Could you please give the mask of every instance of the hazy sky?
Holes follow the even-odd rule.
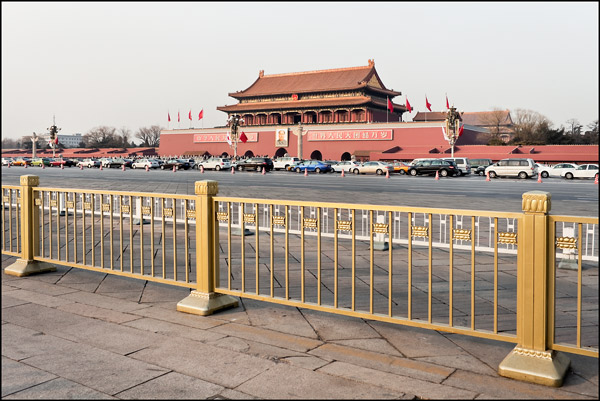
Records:
[[[402,92],[393,102],[403,105],[407,96],[414,110],[404,118],[410,122],[417,111],[425,111],[425,95],[435,111],[445,110],[445,93],[458,110],[471,111],[530,109],[548,117],[557,128],[574,118],[585,126],[598,118],[598,2],[422,3],[369,2],[195,3],[150,2],[64,3],[2,2],[2,137],[18,138],[33,133],[46,133],[54,115],[62,134],[85,133],[97,126],[128,127],[134,134],[138,128],[157,124],[167,128],[167,111],[171,116],[171,128],[189,128],[188,111],[192,109],[194,127],[225,125],[226,115],[215,107],[238,103],[227,94],[248,88],[258,77],[259,69],[271,74],[363,66],[372,58],[385,87]],[[204,109],[204,120],[197,120],[199,110]],[[178,109],[181,114],[181,125],[176,122]]]

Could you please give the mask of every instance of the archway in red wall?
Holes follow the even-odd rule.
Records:
[[[287,150],[284,148],[279,148],[276,152],[274,156],[274,158],[284,157],[287,153]]]
[[[316,150],[312,152],[310,158],[312,160],[322,160],[322,155],[320,151]]]
[[[254,153],[250,150],[249,150],[244,153],[244,157],[248,158],[249,157],[254,157]]]
[[[348,152],[344,152],[341,156],[341,161],[350,161],[351,159],[351,154]]]

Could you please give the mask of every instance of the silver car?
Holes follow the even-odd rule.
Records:
[[[228,170],[231,168],[231,164],[230,159],[221,157],[212,157],[202,162],[197,164],[197,169],[201,169],[202,166],[205,169],[213,169],[217,171],[224,170]]]
[[[156,160],[152,159],[140,159],[135,161],[131,164],[132,169],[136,169],[141,168],[139,169],[144,169],[147,167],[150,169],[157,169],[159,168],[159,164]]]
[[[101,164],[101,161],[97,159],[86,159],[84,160],[79,162],[78,165],[78,166],[90,168],[94,167],[99,168]]]
[[[355,174],[370,174],[385,175],[390,172],[393,172],[393,167],[389,164],[384,162],[378,161],[368,161],[357,167],[354,167],[351,171]]]
[[[355,168],[360,168],[361,164],[355,161],[341,161],[336,164],[332,166],[332,170],[337,173],[342,173],[340,172],[344,171],[344,173],[349,173],[353,172]]]
[[[489,175],[490,178],[494,178],[502,176],[511,177],[517,177],[521,179],[531,178],[537,176],[538,170],[536,163],[531,158],[510,158],[508,159],[504,159],[487,167],[485,170],[486,175]]]

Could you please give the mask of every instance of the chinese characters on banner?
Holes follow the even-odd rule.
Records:
[[[358,130],[336,131],[319,131],[309,130],[306,135],[308,141],[320,141],[353,140],[393,140],[393,130]]]
[[[227,143],[227,133],[216,133],[212,134],[194,134],[193,141],[195,143]],[[245,133],[247,140],[246,142],[258,142],[258,133]]]

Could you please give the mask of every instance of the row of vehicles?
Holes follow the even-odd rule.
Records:
[[[544,178],[553,177],[563,177],[567,179],[580,178],[595,178],[598,174],[598,164],[559,163],[552,166],[540,165],[530,158],[509,158],[493,163],[491,159],[470,159],[462,157],[446,158],[430,158],[416,159],[409,163],[401,162],[368,161],[364,162],[351,161],[313,160],[302,160],[296,157],[281,157],[274,160],[267,157],[253,157],[237,160],[217,156],[202,160],[179,158],[162,159],[158,158],[143,158],[135,159],[117,158],[87,159],[79,161],[60,158],[37,158],[33,159],[25,157],[13,159],[2,158],[2,165],[42,167],[54,167],[117,168],[177,170],[201,169],[214,170],[263,171],[284,170],[299,173],[336,173],[385,175],[394,173],[402,175],[438,175],[442,177],[475,174],[491,178],[502,177],[514,177],[524,179],[540,176]]]

